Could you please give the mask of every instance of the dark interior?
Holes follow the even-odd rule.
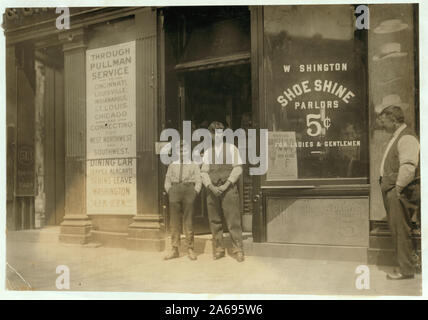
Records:
[[[251,117],[251,95],[250,64],[243,64],[236,66],[212,69],[201,71],[189,72],[185,75],[186,97],[185,120],[191,120],[193,128],[207,128],[212,121],[221,121],[225,126],[235,130],[242,127],[247,128],[251,125],[248,122]]]

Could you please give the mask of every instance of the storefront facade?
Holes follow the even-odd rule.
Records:
[[[90,241],[136,249],[163,250],[167,241],[168,221],[167,195],[162,191],[166,168],[159,160],[160,132],[168,127],[182,130],[183,121],[192,121],[193,129],[206,127],[213,120],[221,121],[234,130],[238,128],[268,129],[268,172],[262,176],[251,176],[247,165],[240,183],[242,223],[245,231],[252,236],[245,243],[248,254],[294,257],[327,258],[365,261],[378,258],[377,246],[385,235],[385,214],[378,184],[379,166],[388,138],[376,122],[374,107],[385,99],[399,99],[408,105],[406,123],[419,130],[418,67],[418,5],[369,5],[370,29],[356,28],[356,21],[361,14],[356,5],[296,6],[146,8],[71,8],[70,30],[58,30],[55,26],[55,9],[47,9],[28,13],[8,11],[5,26],[7,50],[8,195],[8,229],[20,229],[50,225],[61,225],[60,241],[85,244]],[[209,233],[203,191],[197,202],[195,224],[197,233]],[[24,125],[36,134],[29,135],[20,130]]]

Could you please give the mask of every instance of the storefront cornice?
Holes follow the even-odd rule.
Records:
[[[86,48],[85,37],[85,29],[83,28],[78,28],[80,29],[76,29],[68,30],[59,34],[58,37],[60,41],[63,45],[63,51],[68,51],[78,49],[84,49]]]
[[[8,28],[4,26],[7,45],[11,45],[26,41],[37,41],[57,35],[65,31],[56,29],[56,17],[41,21],[36,23],[18,27],[16,28]],[[84,11],[80,11],[70,15],[70,29],[66,30],[67,31],[78,29],[106,21],[115,19],[134,14],[140,7],[110,8],[98,7],[96,8],[92,8]]]
[[[203,59],[195,61],[185,62],[176,65],[175,68],[178,71],[186,71],[201,70],[215,68],[224,67],[232,65],[242,64],[250,62],[250,55],[249,51],[244,53],[237,54],[221,57],[211,58],[207,59]]]

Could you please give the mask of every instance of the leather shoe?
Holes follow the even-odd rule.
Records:
[[[389,280],[398,280],[413,279],[414,277],[414,275],[406,275],[402,274],[399,272],[395,272],[393,273],[388,273],[386,277]]]
[[[169,254],[164,257],[164,260],[168,260],[172,259],[177,258],[179,257],[179,253],[178,248],[173,248]]]
[[[216,260],[217,260],[221,258],[225,257],[225,251],[217,251],[217,253],[216,251],[213,257],[215,261]]]
[[[244,253],[240,251],[241,252],[237,252],[236,256],[236,260],[239,262],[243,262],[245,260],[244,255]]]
[[[197,260],[197,257],[194,251],[194,250],[189,248],[188,251],[188,256],[190,260]]]

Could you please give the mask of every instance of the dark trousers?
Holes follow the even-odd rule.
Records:
[[[411,226],[411,219],[407,208],[398,196],[397,196],[395,187],[387,191],[382,192],[385,209],[386,209],[388,222],[391,233],[400,271],[403,275],[413,275],[415,271],[413,261],[413,244],[410,238]]]
[[[213,194],[210,190],[207,190],[207,207],[210,229],[212,231],[214,251],[224,251],[223,234],[222,213],[223,213],[232,242],[234,252],[243,251],[242,235],[241,218],[239,202],[239,194],[236,185],[233,185],[220,196],[218,197]]]
[[[180,237],[182,229],[182,222],[184,225],[184,230],[187,247],[193,249],[194,245],[193,217],[194,213],[194,203],[196,196],[196,192],[194,189],[194,184],[190,183],[178,183],[172,185],[171,189],[169,190],[170,226],[172,242],[172,247],[179,247],[180,243]]]

